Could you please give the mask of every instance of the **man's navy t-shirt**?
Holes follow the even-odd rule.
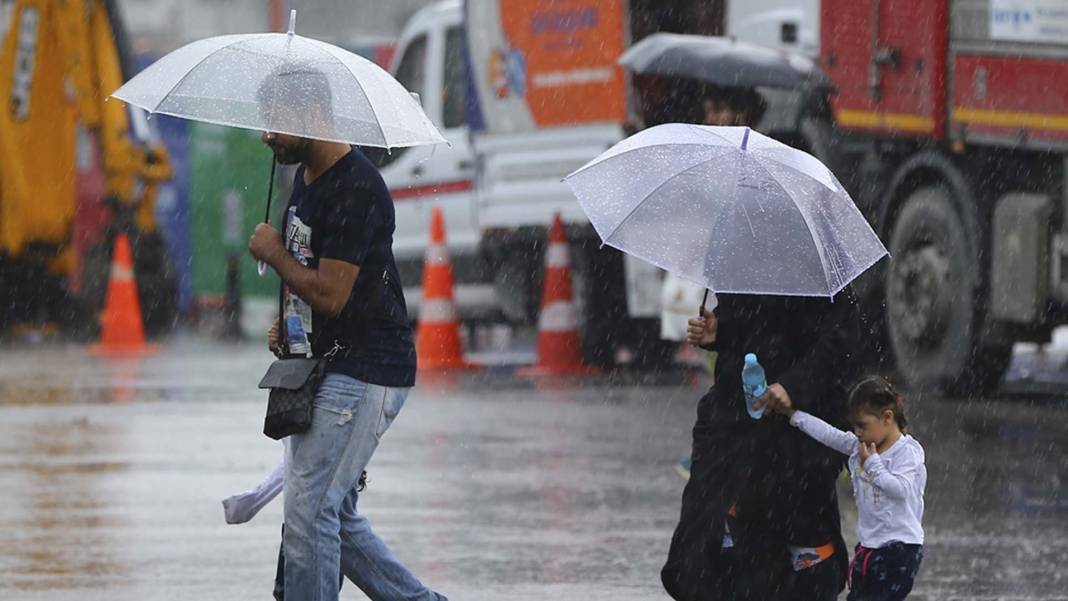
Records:
[[[286,248],[304,266],[315,269],[322,258],[344,261],[360,266],[359,275],[344,309],[335,319],[313,311],[305,302],[286,290],[286,338],[292,353],[307,353],[309,343],[314,356],[321,357],[330,351],[336,342],[347,348],[329,363],[326,371],[342,373],[370,383],[384,386],[405,387],[415,385],[416,357],[402,289],[392,250],[395,216],[393,202],[379,172],[359,150],[355,148],[308,185],[304,184],[304,166],[298,168],[286,217]]]

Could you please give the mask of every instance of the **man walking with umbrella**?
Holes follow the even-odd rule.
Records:
[[[401,408],[415,379],[416,357],[391,243],[395,226],[393,202],[378,172],[362,153],[348,144],[267,132],[262,137],[280,164],[299,164],[285,218],[284,235],[266,223],[258,225],[248,245],[252,256],[274,268],[282,280],[285,294],[284,338],[274,338],[272,346],[320,357],[332,356],[315,400],[312,425],[307,431],[290,436],[287,447],[285,499],[285,599],[338,599],[338,568],[372,599],[445,599],[427,588],[398,561],[357,511],[358,481],[380,439]],[[300,86],[263,86],[261,105],[278,104],[312,121],[330,118],[331,89],[325,78],[307,68],[288,68],[279,78],[300,77]]]
[[[346,50],[295,34],[296,12],[291,10],[289,32],[217,36],[199,40],[169,53],[111,95],[151,112],[266,132],[263,136],[278,162],[300,164],[282,228],[286,236],[265,223],[258,226],[249,243],[250,253],[279,274],[284,284],[282,334],[272,345],[288,354],[328,358],[325,376],[317,389],[310,428],[288,439],[285,483],[286,600],[337,600],[339,569],[373,599],[440,599],[400,564],[356,510],[357,482],[380,439],[401,408],[414,381],[415,353],[391,246],[395,224],[392,200],[377,170],[353,145],[400,147],[442,143],[444,139],[405,88],[381,68]]]

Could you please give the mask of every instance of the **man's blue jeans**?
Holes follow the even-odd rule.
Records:
[[[316,396],[312,425],[307,431],[290,437],[287,449],[285,496],[285,600],[290,601],[334,601],[338,599],[338,569],[372,600],[412,600],[445,601],[444,597],[428,589],[400,563],[388,548],[372,531],[366,518],[357,513],[357,482],[379,442],[405,402],[410,389],[377,386],[340,374],[330,373],[325,377]]]

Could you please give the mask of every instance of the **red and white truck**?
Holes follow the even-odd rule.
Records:
[[[912,383],[970,389],[993,387],[1007,367],[1015,341],[1047,342],[1054,327],[1068,320],[1068,26],[1068,2],[1048,0],[822,0],[820,62],[837,89],[829,98],[836,132],[837,161],[833,168],[888,246],[893,258],[873,288],[885,301],[886,330],[899,371]]]

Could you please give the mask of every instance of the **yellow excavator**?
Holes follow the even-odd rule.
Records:
[[[0,337],[25,328],[39,332],[54,329],[91,335],[104,299],[112,241],[118,232],[128,233],[134,246],[135,268],[147,327],[157,332],[172,322],[175,311],[175,278],[153,213],[158,185],[172,176],[166,149],[152,135],[145,118],[120,102],[106,100],[132,73],[127,39],[115,0],[0,0],[0,142]]]

